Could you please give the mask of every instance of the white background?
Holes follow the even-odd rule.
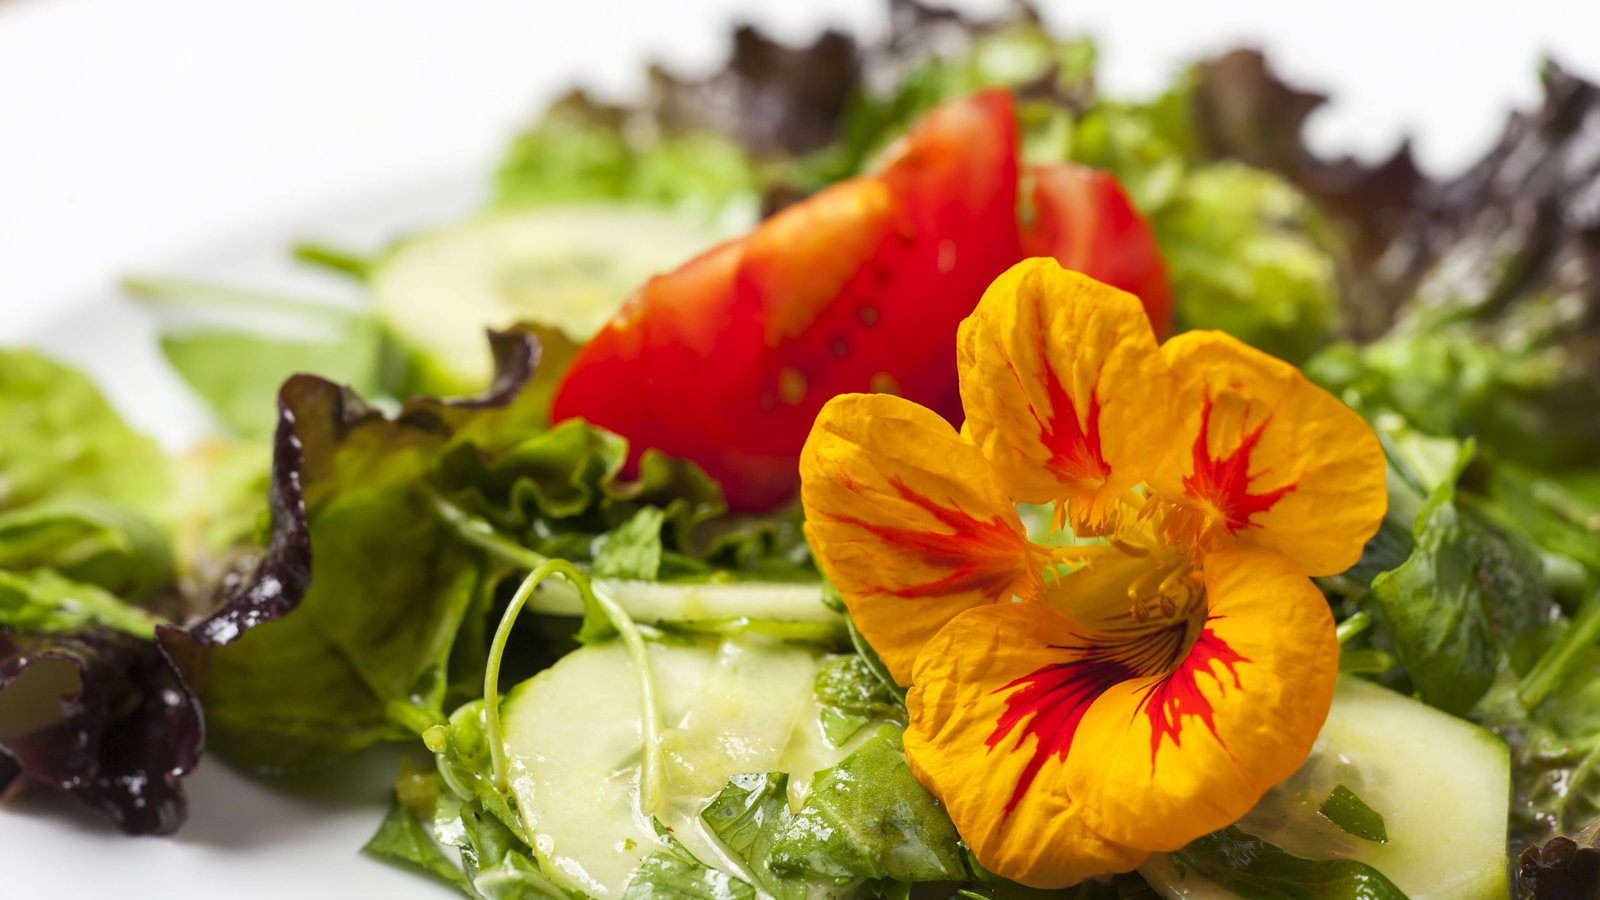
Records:
[[[484,182],[505,140],[549,98],[575,82],[620,95],[639,88],[646,58],[694,73],[720,63],[736,15],[798,40],[827,22],[846,22],[869,36],[883,29],[885,8],[876,0],[262,0],[0,0],[0,344],[23,340],[53,321],[55,341],[76,333],[59,322],[95,309],[119,273],[136,270],[181,274],[194,258],[222,261],[241,257],[195,251],[221,243],[273,255],[287,235],[338,228],[330,211],[351,205],[399,223],[431,215],[408,201],[419,184]],[[1537,60],[1548,52],[1589,77],[1600,76],[1600,3],[1535,0],[1495,4],[1351,0],[1335,4],[1126,0],[1098,4],[1045,1],[1044,14],[1059,28],[1090,31],[1101,39],[1103,85],[1113,93],[1143,95],[1158,91],[1185,61],[1241,43],[1262,45],[1291,80],[1335,94],[1336,103],[1313,119],[1313,136],[1324,151],[1381,157],[1410,132],[1423,165],[1442,175],[1477,157],[1498,134],[1508,108],[1535,103]],[[39,798],[0,812],[0,895],[123,898],[448,897],[450,892],[354,854],[374,826],[393,760],[361,760],[311,783],[266,787],[207,762],[188,782],[195,812],[176,839],[126,840],[70,804]],[[140,423],[170,415],[179,395],[155,393],[116,357],[97,360],[113,394]],[[997,9],[1000,3],[975,0],[961,7]]]
[[[450,174],[485,172],[507,136],[555,92],[576,81],[621,94],[641,85],[643,59],[658,58],[693,72],[714,65],[726,51],[728,22],[745,17],[798,40],[827,22],[848,22],[869,34],[883,28],[884,4],[872,0],[215,0],[0,0],[0,341],[16,341],[52,311],[106,286],[123,270],[156,268],[197,244],[351,198]],[[1312,123],[1321,147],[1376,156],[1409,131],[1424,163],[1441,172],[1474,157],[1497,132],[1507,107],[1534,102],[1539,55],[1550,52],[1591,76],[1600,75],[1600,2],[1532,0],[1498,4],[1357,0],[1333,3],[1116,1],[1099,4],[1043,0],[1046,17],[1060,27],[1097,33],[1102,42],[1104,83],[1113,91],[1152,93],[1185,60],[1242,42],[1266,45],[1281,71],[1338,99]],[[961,7],[998,9],[997,0],[969,0]]]

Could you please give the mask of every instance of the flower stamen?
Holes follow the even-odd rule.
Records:
[[[1115,548],[1127,556],[1138,558],[1147,558],[1153,555],[1153,551],[1149,548],[1137,544],[1120,537],[1111,537],[1108,542],[1110,546]]]

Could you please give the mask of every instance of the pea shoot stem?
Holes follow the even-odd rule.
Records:
[[[1336,625],[1336,640],[1342,645],[1367,630],[1372,625],[1372,615],[1366,610],[1359,610],[1341,622]]]
[[[1523,681],[1517,692],[1519,701],[1525,709],[1533,710],[1560,684],[1581,652],[1600,639],[1600,591],[1595,591],[1582,605],[1570,625],[1540,658]]]
[[[146,302],[171,305],[193,304],[202,306],[223,307],[297,317],[309,320],[320,320],[338,325],[347,325],[361,319],[362,313],[350,307],[182,279],[130,276],[121,281],[120,286],[123,291]]]
[[[510,790],[499,706],[498,677],[505,646],[517,616],[543,580],[557,574],[573,585],[583,599],[586,609],[598,609],[616,630],[635,668],[639,684],[643,752],[640,794],[641,807],[647,815],[655,813],[664,797],[665,768],[660,739],[662,723],[643,633],[621,605],[604,592],[594,588],[588,576],[569,561],[550,558],[505,538],[486,522],[468,513],[431,491],[427,496],[436,514],[460,539],[511,566],[529,571],[501,618],[491,643],[484,681],[486,725],[495,788],[505,794]]]

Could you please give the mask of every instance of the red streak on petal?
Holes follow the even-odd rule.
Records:
[[[1183,479],[1186,494],[1209,502],[1221,515],[1230,534],[1252,525],[1250,518],[1255,514],[1267,511],[1283,496],[1293,490],[1296,485],[1292,483],[1262,494],[1253,494],[1248,491],[1251,480],[1265,472],[1249,473],[1250,456],[1270,421],[1270,416],[1254,429],[1244,434],[1238,447],[1229,455],[1221,459],[1211,458],[1208,445],[1210,421],[1214,406],[1209,392],[1203,399],[1200,428],[1192,449],[1194,474]]]
[[[897,527],[852,517],[837,517],[839,521],[859,527],[896,549],[919,556],[923,565],[949,571],[948,576],[905,586],[877,586],[878,592],[906,599],[979,591],[994,600],[1010,599],[1018,581],[1030,575],[1028,550],[1025,537],[999,514],[984,520],[941,505],[906,486],[899,478],[890,478],[890,483],[901,498],[919,507],[949,531],[945,532],[919,527]]]
[[[1039,439],[1051,453],[1044,465],[1063,483],[1087,483],[1099,485],[1111,471],[1103,456],[1099,428],[1100,402],[1091,388],[1085,424],[1080,425],[1077,408],[1049,362],[1052,356],[1044,341],[1048,331],[1040,312],[1035,309],[1036,323],[1034,330],[1035,352],[1043,367],[1045,384],[1052,412],[1049,422],[1040,418],[1037,411],[1032,412],[1039,429]]]
[[[1048,665],[1013,681],[994,693],[1015,690],[1006,699],[1006,709],[986,743],[991,750],[1020,726],[1023,732],[1012,751],[1019,750],[1029,734],[1035,738],[1032,754],[1007,803],[1004,814],[1010,815],[1051,755],[1060,760],[1066,759],[1079,725],[1092,703],[1114,685],[1137,676],[1137,672],[1118,660],[1099,656],[1088,656],[1072,662]]]
[[[1250,661],[1235,651],[1210,628],[1206,628],[1189,652],[1170,675],[1150,687],[1143,701],[1144,710],[1151,723],[1151,760],[1153,766],[1163,738],[1170,737],[1174,746],[1179,746],[1184,717],[1198,718],[1221,744],[1222,738],[1217,734],[1212,705],[1199,688],[1199,679],[1202,675],[1210,677],[1225,692],[1224,672],[1230,676],[1234,689],[1243,689],[1235,666]]]

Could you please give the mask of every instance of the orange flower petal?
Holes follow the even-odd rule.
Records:
[[[820,412],[800,459],[806,534],[824,572],[842,594],[857,626],[900,683],[909,683],[918,650],[953,616],[973,606],[1035,595],[1048,557],[1026,539],[1023,524],[977,449],[938,415],[902,398],[881,394],[834,397]]]
[[[1297,369],[1219,332],[1189,332],[1166,342],[1161,351],[1174,373],[1179,424],[1168,444],[1172,449],[1149,483],[1163,496],[1183,497],[1204,522],[1185,525],[1189,537],[1211,546],[1233,543],[1270,549],[1291,557],[1311,576],[1338,574],[1359,560],[1365,542],[1376,532],[1386,509],[1385,462],[1378,440],[1363,420],[1335,397],[1309,382]]]
[[[1061,788],[1081,805],[1084,824],[1109,840],[1153,851],[1173,851],[1193,839],[1239,820],[1267,790],[1294,772],[1309,753],[1330,706],[1337,671],[1338,647],[1327,602],[1293,561],[1269,551],[1230,549],[1210,553],[1203,566],[1209,610],[1202,632],[1176,669],[1164,679],[1125,681],[1111,686],[1084,714],[1062,773]]]
[[[919,779],[944,803],[957,829],[983,866],[1005,877],[1038,888],[1061,888],[1094,876],[1129,870],[1141,864],[1148,853],[1112,842],[1087,826],[1080,803],[1068,790],[1061,771],[1068,765],[1082,765],[1072,733],[1108,687],[1129,674],[1117,667],[1097,664],[1068,648],[1083,638],[1068,618],[1038,603],[1015,603],[974,609],[957,616],[930,642],[917,661],[915,684],[907,698],[910,722],[904,737],[908,761]]]
[[[1012,267],[992,284],[957,336],[960,389],[967,418],[964,430],[982,450],[1007,492],[1019,502],[1044,503],[1065,499],[1070,520],[1079,534],[1105,533],[1119,495],[1144,479],[1162,457],[1168,436],[1170,380],[1139,299],[1059,266],[1053,259],[1035,258]]]

